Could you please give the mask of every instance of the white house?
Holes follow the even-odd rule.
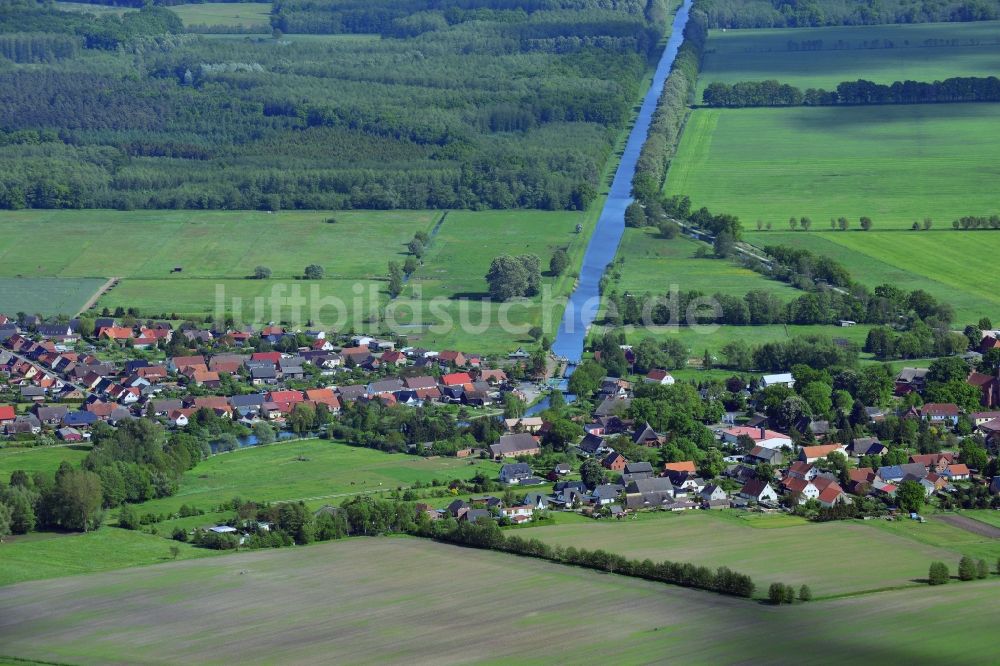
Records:
[[[777,374],[764,375],[761,379],[761,385],[764,389],[770,386],[781,385],[789,387],[794,386],[794,379],[791,373],[781,373]]]
[[[778,499],[777,493],[767,482],[757,478],[747,481],[738,493],[741,497],[761,503],[776,503]]]
[[[514,522],[518,522],[526,519],[531,520],[534,511],[533,507],[525,505],[517,505],[519,506],[504,507],[500,509],[501,516],[505,517]]]
[[[736,426],[722,431],[722,438],[725,443],[732,444],[736,444],[740,436],[744,436],[748,437],[753,441],[754,445],[770,449],[780,449],[784,447],[792,448],[792,439],[787,435],[761,427]]]
[[[661,369],[653,369],[645,376],[643,381],[647,383],[653,383],[661,385],[672,385],[676,382],[671,374],[665,370]]]

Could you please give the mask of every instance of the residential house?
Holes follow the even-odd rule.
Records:
[[[675,380],[671,374],[665,370],[661,369],[653,369],[646,374],[643,381],[648,383],[652,383],[662,385],[671,385],[675,383]]]
[[[544,424],[542,417],[521,417],[519,418],[509,418],[504,420],[504,425],[506,430],[513,433],[524,432],[535,434],[539,432]]]
[[[457,372],[443,375],[441,379],[440,384],[445,387],[462,387],[466,385],[471,384],[473,380],[469,374],[465,372]]]
[[[582,453],[591,456],[596,456],[609,450],[603,437],[588,432],[577,446]]]
[[[746,462],[752,464],[765,463],[776,467],[784,463],[784,453],[780,450],[764,447],[757,445],[745,457]]]
[[[818,499],[820,491],[813,482],[801,478],[789,476],[781,483],[786,492],[798,498],[797,503],[802,504],[809,500]]]
[[[969,480],[971,475],[970,470],[967,465],[957,463],[948,466],[942,473],[942,476],[952,481]]]
[[[541,451],[538,443],[534,437],[526,433],[518,433],[502,435],[497,443],[490,445],[489,449],[493,458],[497,459],[506,457],[529,456],[539,455]]]
[[[618,472],[623,472],[627,464],[627,460],[619,453],[611,450],[601,461],[602,466],[611,471]]]
[[[913,392],[922,393],[926,385],[926,377],[929,371],[929,368],[914,368],[904,367],[898,374],[895,380],[894,394],[901,397]]]
[[[954,425],[957,423],[959,415],[959,407],[953,403],[927,403],[920,408],[919,412],[921,417],[933,423],[941,423],[946,422]]]
[[[745,499],[755,501],[759,503],[776,503],[778,499],[776,491],[772,488],[768,482],[755,478],[746,482],[738,494]]]
[[[852,456],[857,457],[868,455],[885,455],[889,449],[876,438],[872,437],[865,437],[863,438],[855,438],[848,447],[848,451]]]
[[[499,479],[502,483],[513,484],[519,484],[522,480],[532,476],[531,466],[526,463],[512,463],[505,464],[500,468]]]
[[[825,458],[832,453],[837,453],[846,454],[846,447],[841,444],[828,444],[812,446],[802,446],[799,452],[798,459],[808,463],[813,463],[821,459]]]
[[[652,447],[661,445],[665,440],[664,436],[654,430],[647,421],[642,427],[636,429],[632,437],[633,444]]]
[[[788,435],[761,427],[737,426],[722,431],[722,440],[728,444],[736,444],[741,437],[747,437],[757,446],[770,449],[779,449],[792,446],[792,440]]]

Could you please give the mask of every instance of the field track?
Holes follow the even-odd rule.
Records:
[[[988,524],[968,517],[954,514],[944,514],[946,515],[933,516],[932,519],[937,520],[966,531],[982,536],[995,539],[1000,539],[1000,528]]]
[[[117,277],[114,277],[107,280],[82,306],[75,316],[78,317],[86,311],[95,305],[102,296],[116,286],[121,278]]]

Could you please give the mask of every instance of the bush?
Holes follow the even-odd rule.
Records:
[[[984,559],[980,559],[977,564],[977,577],[980,579],[985,579],[989,576],[989,572],[987,563]]]
[[[173,540],[181,542],[188,542],[188,535],[186,530],[182,528],[178,527],[173,530],[171,537]]]
[[[134,507],[128,504],[124,504],[119,511],[118,518],[118,526],[121,528],[131,530],[135,530],[139,529],[141,522],[140,518]]]
[[[942,562],[934,562],[930,565],[928,581],[930,585],[936,585],[947,584],[950,578],[950,574],[947,566]]]
[[[807,585],[803,584],[800,588],[799,593],[799,599],[804,602],[811,601],[812,599],[812,594],[811,590]]]
[[[775,605],[778,605],[783,603],[785,599],[785,584],[775,582],[769,586],[768,595],[769,602]]]
[[[958,569],[958,575],[960,580],[965,581],[974,580],[977,576],[977,572],[974,560],[968,556],[963,556],[960,561]]]

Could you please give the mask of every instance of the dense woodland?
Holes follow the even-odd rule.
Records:
[[[712,28],[808,27],[842,25],[872,25],[879,24],[990,20],[1000,17],[1000,1],[996,0],[739,0],[706,0],[702,4]]]
[[[0,7],[0,157],[8,167],[0,176],[0,207],[233,208],[504,208],[583,209],[596,194],[599,174],[641,88],[641,79],[658,57],[657,43],[668,23],[665,0],[393,0],[282,2],[275,7],[279,30],[324,33],[349,30],[309,17],[355,11],[366,30],[383,36],[345,39],[335,36],[213,38],[183,33],[178,17],[164,7],[149,7],[117,17],[64,12],[27,0],[16,0]]]
[[[1000,102],[1000,79],[992,77],[954,77],[935,82],[897,81],[891,84],[879,84],[862,79],[840,83],[834,91],[810,88],[805,91],[774,80],[738,82],[734,84],[715,82],[708,85],[703,93],[703,103],[711,107],[741,108],[741,107],[859,105],[977,102]]]

